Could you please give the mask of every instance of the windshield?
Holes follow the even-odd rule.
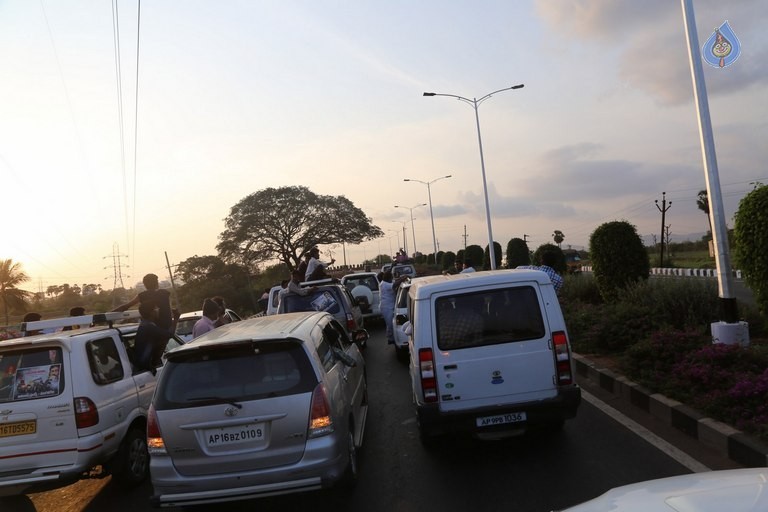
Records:
[[[331,314],[335,314],[339,312],[341,307],[334,293],[329,290],[318,290],[305,296],[293,294],[288,294],[284,296],[280,303],[280,309],[282,313],[300,312],[309,311],[323,311]]]
[[[156,396],[156,406],[160,409],[170,409],[224,402],[228,403],[312,392],[317,382],[317,378],[306,353],[300,343],[293,341],[268,341],[252,344],[245,344],[213,350],[196,351],[178,355],[167,362],[163,372],[162,382]]]

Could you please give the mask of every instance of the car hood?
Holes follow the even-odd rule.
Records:
[[[563,512],[606,512],[610,511],[633,512],[763,512],[768,510],[768,468],[742,469],[704,472],[641,482],[612,489],[597,498],[564,510]]]

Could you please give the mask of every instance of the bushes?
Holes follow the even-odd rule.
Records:
[[[515,268],[521,265],[530,265],[530,253],[527,244],[523,239],[517,238],[512,238],[508,243],[506,253],[507,268]]]
[[[654,392],[662,393],[720,421],[768,440],[768,340],[760,339],[766,335],[764,323],[752,308],[740,306],[740,312],[748,314],[752,344],[748,347],[712,343],[710,323],[717,319],[719,303],[715,280],[662,278],[641,282],[629,287],[611,303],[596,300],[596,280],[587,275],[569,277],[560,299],[574,351],[583,353],[615,354],[620,370],[631,379]]]
[[[651,339],[637,344],[626,352],[621,367],[628,377],[652,390],[689,405],[707,415],[768,440],[768,351],[766,346],[754,345],[747,347],[736,345],[712,344],[706,336],[696,332],[665,331],[654,334]]]
[[[768,186],[758,186],[741,200],[735,216],[734,236],[735,240],[735,259],[738,265],[744,273],[746,281],[755,294],[756,301],[763,314],[768,314],[768,239],[765,228],[768,223]]]
[[[601,225],[590,235],[590,255],[594,274],[601,294],[606,301],[613,300],[619,297],[621,290],[633,283],[647,279],[650,271],[650,265],[648,255],[634,226],[625,221],[613,221]]]

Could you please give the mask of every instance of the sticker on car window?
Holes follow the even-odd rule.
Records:
[[[310,302],[312,307],[315,311],[328,311],[336,305],[336,301],[331,293],[326,291],[321,294]]]

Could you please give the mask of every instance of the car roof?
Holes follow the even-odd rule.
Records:
[[[503,283],[536,282],[541,286],[552,286],[552,282],[547,274],[541,271],[524,269],[504,269],[502,270],[486,271],[448,275],[436,275],[420,277],[411,281],[410,293],[417,299],[427,298],[431,293],[446,291],[454,291],[463,287],[472,288],[499,284]]]
[[[186,344],[168,353],[185,353],[190,350],[203,350],[215,347],[220,347],[224,344],[235,344],[248,343],[261,340],[307,339],[314,327],[323,316],[333,317],[329,314],[322,312],[299,312],[250,318],[237,322],[229,323],[210,331]]]
[[[183,313],[179,316],[179,320],[182,320],[190,318],[200,318],[204,315],[202,309],[197,311]],[[225,312],[228,312],[232,311],[230,308],[225,308]]]
[[[123,324],[116,324],[111,327],[106,325],[89,326],[66,331],[59,331],[9,339],[0,341],[0,349],[15,348],[26,345],[31,345],[44,344],[57,341],[65,343],[69,343],[70,339],[81,335],[93,332],[99,332],[115,328],[121,332],[127,334],[138,329],[139,324],[134,322]]]
[[[346,279],[356,277],[366,277],[371,276],[376,277],[378,274],[375,272],[359,272],[355,273],[352,273],[342,276],[341,281],[343,281]]]

